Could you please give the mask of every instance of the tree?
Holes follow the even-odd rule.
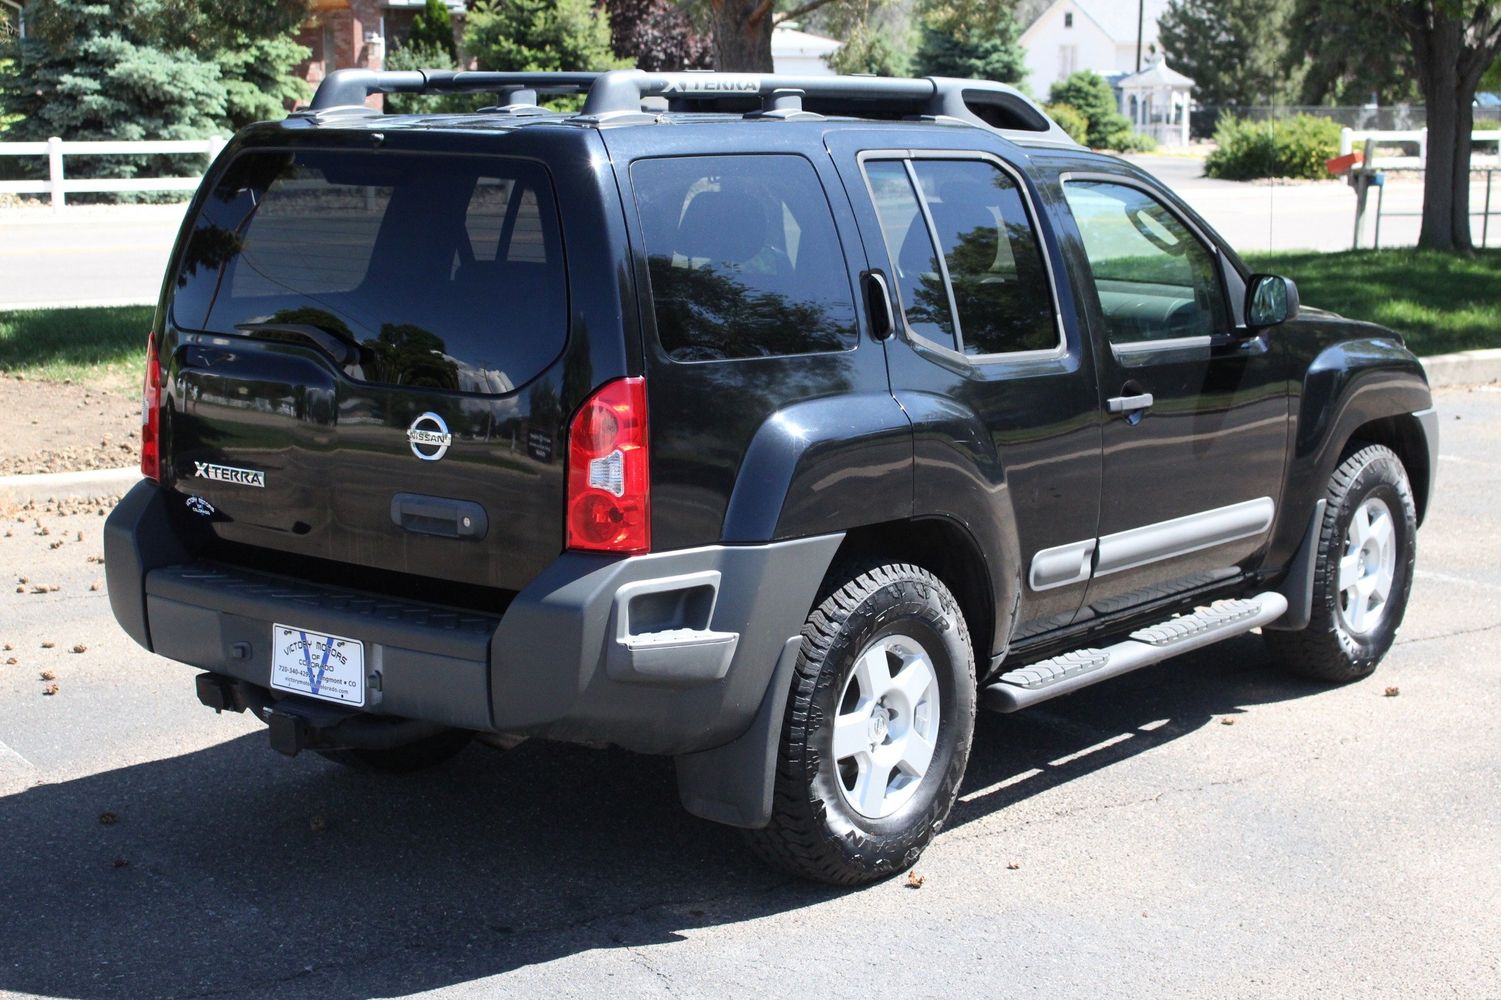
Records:
[[[713,62],[712,39],[698,32],[691,19],[681,6],[671,0],[607,0],[605,5],[609,16],[612,50],[617,57],[632,60],[637,68],[653,72],[711,68]]]
[[[832,70],[843,74],[862,73],[889,76],[906,76],[911,72],[912,36],[910,10],[905,2],[886,0],[845,0],[825,7],[809,16],[809,30],[842,40],[841,47],[825,59]]]
[[[1081,70],[1050,86],[1049,104],[1066,106],[1085,120],[1085,144],[1095,148],[1108,149],[1122,149],[1132,145],[1131,122],[1118,110],[1113,89],[1103,77],[1091,70]]]
[[[1015,17],[1013,4],[1007,0],[993,0],[989,2],[930,0],[920,11],[920,40],[914,60],[917,72],[922,75],[985,79],[1005,83],[1020,83],[1026,75],[1025,54],[1019,43],[1021,28]]]
[[[482,70],[509,71],[583,71],[623,68],[628,64],[614,55],[610,46],[610,31],[606,15],[589,0],[479,0],[466,19],[463,44]]]
[[[1417,78],[1426,106],[1428,135],[1424,180],[1424,200],[1419,247],[1446,250],[1473,250],[1469,218],[1469,184],[1474,97],[1480,81],[1501,51],[1501,3],[1496,0],[1384,0],[1383,12],[1387,22],[1400,30],[1410,42]]]
[[[1212,105],[1250,105],[1272,103],[1284,88],[1283,62],[1292,0],[1171,0],[1158,21],[1159,42],[1172,66],[1195,80],[1195,97],[1202,103]]]
[[[442,65],[451,66],[457,65],[458,55],[452,19],[447,4],[442,0],[427,0],[425,9],[414,17],[409,31],[401,47],[411,46],[418,49],[439,51],[447,55]]]
[[[6,139],[43,139],[51,135],[99,139],[198,138],[284,112],[286,102],[307,96],[306,85],[293,77],[292,67],[308,54],[290,36],[306,11],[296,0],[35,0],[27,6],[28,30],[9,73],[0,78],[0,118],[13,118],[5,130]],[[95,168],[107,162],[127,177],[154,163],[134,157],[94,161]],[[82,160],[75,166],[86,175],[92,164]]]
[[[1299,27],[1288,34],[1281,70],[1289,80],[1300,78],[1298,101],[1311,106],[1328,102],[1343,105],[1356,105],[1374,101],[1385,106],[1417,97],[1410,44],[1404,34],[1394,33],[1379,13],[1383,0],[1294,0],[1290,23]]]

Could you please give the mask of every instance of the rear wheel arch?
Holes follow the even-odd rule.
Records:
[[[997,620],[996,595],[989,563],[976,539],[963,526],[948,518],[935,517],[885,522],[848,531],[822,584],[815,605],[840,583],[852,565],[903,562],[922,567],[937,576],[953,594],[966,621],[977,662],[977,674],[984,676],[996,637]]]

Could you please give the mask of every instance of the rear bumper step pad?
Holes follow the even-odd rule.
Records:
[[[1012,712],[1246,632],[1276,620],[1287,610],[1287,599],[1281,594],[1269,592],[1245,599],[1218,601],[1206,608],[1131,633],[1129,638],[1107,647],[1077,650],[1008,671],[983,690],[982,701],[985,707],[1002,712]]]

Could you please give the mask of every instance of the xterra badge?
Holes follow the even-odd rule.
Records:
[[[202,462],[195,462],[195,476],[216,481],[261,488],[265,487],[265,472]]]
[[[406,434],[413,454],[424,461],[435,461],[442,458],[452,443],[452,437],[445,422],[438,414],[431,412],[424,412],[413,421]]]

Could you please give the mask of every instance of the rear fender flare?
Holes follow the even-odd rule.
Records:
[[[823,534],[869,524],[909,518],[912,514],[913,479],[911,426],[899,403],[887,392],[872,392],[841,395],[800,402],[774,412],[755,432],[738,470],[721,533],[723,542],[760,542]]]

